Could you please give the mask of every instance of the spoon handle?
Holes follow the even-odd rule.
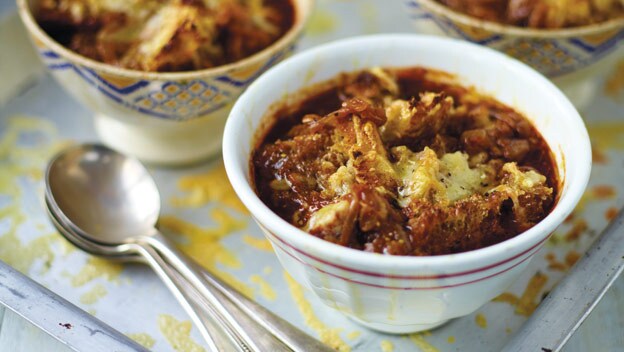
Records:
[[[164,236],[157,232],[155,235],[136,238],[136,243],[142,246],[150,246],[163,256],[196,290],[200,292],[214,313],[214,317],[220,325],[224,327],[226,331],[233,339],[240,350],[247,352],[257,352],[261,351],[258,347],[254,339],[243,328],[239,323],[236,317],[236,311],[224,305],[217,296],[218,292],[198,271],[198,266],[175,248]]]
[[[218,292],[216,294],[220,301],[232,311],[238,312],[236,316],[239,323],[243,329],[253,335],[257,344],[261,351],[282,352],[292,352],[292,349],[266,330],[263,326],[259,324],[222,294]],[[175,276],[180,280],[187,289],[192,299],[197,303],[196,306],[210,317],[214,316],[214,311],[210,310],[210,305],[205,298],[176,271],[171,270],[175,272]]]
[[[257,324],[279,341],[293,351],[298,352],[310,351],[327,352],[335,351],[293,325],[284,319],[276,315],[261,305],[248,298],[204,269],[200,267],[193,262],[188,261],[190,266],[194,268],[203,275],[207,282],[209,288],[216,288],[215,293],[231,312],[235,312],[239,311],[244,314],[234,314],[241,319],[246,318],[245,325],[246,331],[257,330],[257,328],[251,329],[252,326],[250,320]],[[258,333],[253,336],[263,336]],[[265,348],[261,350],[269,350]]]
[[[221,335],[202,319],[194,308],[189,298],[185,292],[185,287],[178,279],[173,272],[154,249],[148,245],[136,244],[136,251],[142,255],[157,274],[166,285],[190,317],[194,324],[199,330],[206,342],[210,351],[216,352],[223,351],[223,347],[224,343],[215,341],[214,337]]]
[[[207,280],[224,296],[234,305],[261,326],[292,350],[298,352],[312,351],[323,352],[330,352],[335,351],[326,345],[301,330],[282,318],[276,315],[269,310],[240,293],[201,267],[200,270]]]

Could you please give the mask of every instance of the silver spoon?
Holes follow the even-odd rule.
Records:
[[[131,248],[131,244],[127,245],[129,253],[120,253],[114,250],[114,247],[101,245],[87,241],[71,231],[66,224],[61,224],[61,221],[54,216],[49,207],[49,203],[46,198],[46,207],[52,223],[62,236],[66,238],[69,242],[89,253],[100,256],[104,256],[112,260],[127,262],[147,262],[144,258],[136,254]],[[290,348],[270,334],[242,311],[237,316],[241,325],[255,337],[256,341],[263,351],[268,351],[283,352],[292,351]],[[182,291],[187,291],[193,293],[187,299],[199,303],[196,305],[199,310],[209,306],[203,297],[178,274],[175,270],[171,270],[171,278],[176,287],[187,287]],[[214,326],[214,322],[208,320],[204,321],[208,331],[215,340],[218,351],[223,351],[227,350],[226,346],[231,346],[231,342],[226,341],[221,338],[224,331]],[[220,301],[234,311],[239,309],[227,298],[220,293],[218,293]],[[170,266],[158,254],[159,264],[166,269]],[[209,315],[212,316],[215,312],[208,310]],[[198,319],[205,320],[198,316],[194,321]],[[169,277],[162,280],[169,280]],[[282,319],[277,316],[276,319]]]
[[[139,162],[99,145],[84,145],[66,150],[50,162],[46,175],[46,197],[49,204],[49,211],[68,231],[61,232],[69,241],[90,253],[125,260],[137,260],[139,256],[127,245],[134,242],[132,234],[143,234],[148,239],[165,239],[152,227],[158,216],[160,202],[157,189],[148,173]],[[241,312],[265,329],[263,336],[268,332],[291,349],[295,351],[331,351],[331,349],[243,295],[202,269],[190,263],[197,271],[202,273],[204,279],[198,290],[203,294],[208,290],[218,297],[225,296],[224,304],[228,304],[230,311],[234,316]],[[171,254],[183,259],[182,255],[170,250],[161,251],[162,244],[156,243],[158,249],[169,260]],[[133,207],[146,207],[152,209],[152,213],[146,213],[143,208],[138,211]],[[251,324],[246,324],[246,328],[250,331]],[[264,341],[256,334],[258,341]]]
[[[200,269],[209,281],[214,284],[218,291],[221,302],[228,306],[233,310],[240,310],[239,319],[245,330],[253,333],[263,351],[313,351],[328,352],[332,350],[326,346],[260,305],[237,292],[221,281],[215,278],[207,271]],[[46,208],[52,223],[62,236],[77,247],[91,254],[105,257],[111,260],[126,262],[146,262],[143,258],[129,249],[127,254],[125,251],[120,252],[116,247],[101,245],[87,240],[72,232],[65,224],[61,225],[59,221],[51,211],[48,200],[46,198]],[[193,299],[204,302],[198,293]],[[180,275],[174,272],[174,278]],[[219,336],[217,333],[212,336]],[[179,280],[185,281],[181,277]],[[213,325],[208,324],[209,328]]]
[[[183,291],[184,287],[175,288],[175,281],[170,276],[167,270],[160,267],[156,253],[164,256],[173,267],[194,287],[204,296],[215,314],[214,318],[234,341],[240,351],[259,351],[254,341],[242,328],[232,314],[218,299],[212,290],[208,289],[209,283],[197,273],[195,265],[176,249],[155,227],[160,211],[160,197],[154,181],[142,164],[135,159],[126,157],[103,146],[95,145],[83,145],[68,149],[60,154],[51,161],[46,172],[46,195],[50,206],[50,210],[62,224],[67,224],[68,228],[85,239],[104,245],[116,247],[119,252],[131,250],[143,256],[157,273],[162,277],[170,277],[165,282],[193,319],[196,314],[184,294],[180,295],[177,290]],[[199,318],[195,321],[210,347],[216,350],[216,346],[205,325]]]
[[[123,249],[121,253],[113,247],[106,246],[102,246],[103,251],[96,253],[90,247],[85,240],[72,233],[70,229],[55,216],[50,208],[49,202],[46,196],[46,208],[50,219],[55,228],[70,242],[80,248],[84,249],[89,253],[102,255],[103,252],[111,260],[127,262],[143,262],[154,266],[154,270],[172,292],[175,298],[178,299],[191,318],[193,322],[198,328],[208,344],[211,351],[221,351],[230,344],[220,337],[223,333],[201,317],[192,303],[191,299],[188,294],[189,289],[173,270],[171,270],[161,257],[152,249],[147,251],[148,257],[146,258],[138,253],[145,250],[133,244],[124,244]]]

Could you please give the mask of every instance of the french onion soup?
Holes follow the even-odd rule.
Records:
[[[295,13],[291,0],[117,0],[113,1],[71,0],[39,0],[35,13],[36,21],[54,39],[74,52],[98,61],[120,67],[138,70],[163,72],[196,70],[210,68],[238,61],[266,48],[283,36],[294,25]]]
[[[456,11],[481,19],[521,27],[548,29],[555,29],[584,26],[624,17],[624,2],[620,0],[436,0]]]
[[[511,238],[534,226],[552,210],[556,202],[559,182],[553,155],[546,142],[530,121],[517,111],[471,88],[457,84],[453,76],[443,72],[417,67],[404,68],[378,68],[342,74],[277,104],[266,117],[267,127],[259,137],[250,160],[255,189],[262,201],[280,217],[312,235],[337,244],[365,251],[396,255],[424,256],[457,253],[489,246]]]

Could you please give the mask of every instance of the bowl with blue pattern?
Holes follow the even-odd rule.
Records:
[[[56,41],[43,30],[32,15],[37,0],[18,0],[18,10],[42,62],[63,88],[94,113],[95,128],[104,143],[120,151],[137,157],[145,162],[171,165],[192,163],[216,155],[220,149],[223,129],[230,107],[247,86],[269,68],[292,53],[313,8],[313,0],[291,0],[295,12],[294,23],[286,33],[270,46],[246,58],[224,65],[206,69],[178,72],[149,72],[123,68],[96,61],[72,51]]]
[[[416,30],[422,33],[446,36],[465,40],[501,51],[527,64],[552,80],[570,97],[577,107],[582,107],[590,101],[595,90],[595,77],[605,72],[612,60],[619,56],[624,48],[624,17],[615,18],[595,24],[557,29],[545,29],[518,27],[484,20],[455,11],[434,0],[404,0],[405,4]]]

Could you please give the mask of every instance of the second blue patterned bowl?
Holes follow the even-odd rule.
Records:
[[[618,18],[588,26],[549,30],[516,27],[482,20],[454,11],[434,0],[404,0],[410,16],[418,32],[446,36],[465,40],[503,52],[527,64],[552,80],[563,90],[578,108],[582,108],[590,102],[596,90],[596,77],[605,71],[611,60],[621,56],[621,52],[624,48],[624,18]]]

